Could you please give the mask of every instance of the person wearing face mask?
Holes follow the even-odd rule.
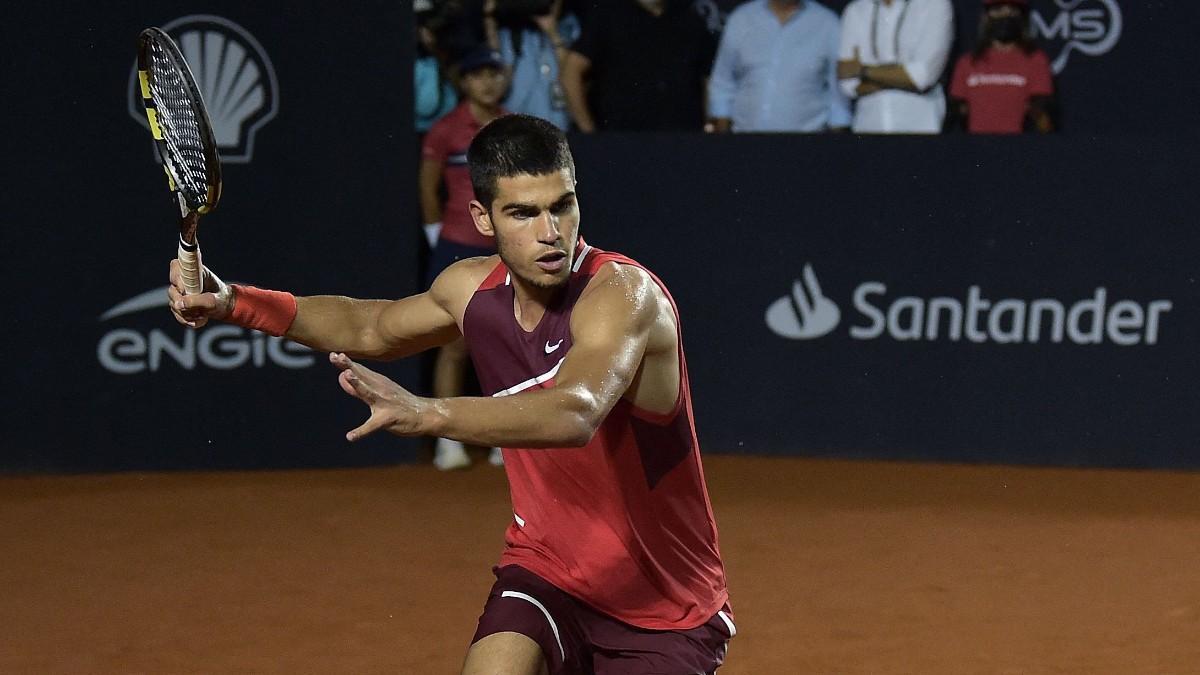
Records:
[[[952,109],[971,134],[1020,134],[1027,128],[1046,134],[1054,129],[1049,109],[1054,91],[1050,64],[1047,55],[1034,44],[1030,36],[1028,0],[984,0],[985,10],[981,22],[978,43],[973,51],[960,57],[955,68],[951,87]]]

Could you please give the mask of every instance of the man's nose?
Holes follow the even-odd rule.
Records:
[[[547,210],[539,216],[537,232],[539,242],[550,244],[557,242],[560,237],[559,222],[559,218]]]

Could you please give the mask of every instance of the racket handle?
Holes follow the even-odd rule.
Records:
[[[199,294],[203,291],[202,280],[202,270],[198,240],[193,244],[189,244],[180,237],[177,255],[185,291],[189,295]]]

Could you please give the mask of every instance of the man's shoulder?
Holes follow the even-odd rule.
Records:
[[[464,120],[463,116],[467,103],[463,102],[458,104],[435,122],[430,129],[429,134],[436,134],[439,136],[445,136],[462,127]]]
[[[429,292],[441,301],[464,303],[502,268],[498,254],[463,259],[450,265],[436,277]]]
[[[655,301],[668,299],[668,292],[660,280],[643,265],[624,255],[609,251],[603,251],[593,259],[587,283],[580,296],[580,300],[605,295],[622,299],[637,307],[646,307],[645,297],[651,296]]]
[[[755,13],[761,13],[765,8],[765,3],[759,0],[750,0],[739,5],[729,12],[726,19],[725,28],[727,29],[732,22],[742,22],[747,20],[755,15]]]

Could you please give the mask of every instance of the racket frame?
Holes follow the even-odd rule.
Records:
[[[142,31],[138,36],[137,66],[140,91],[159,160],[168,179],[168,185],[180,209],[178,249],[177,254],[186,294],[200,294],[203,290],[203,272],[197,235],[199,217],[212,212],[219,201],[222,189],[221,166],[215,135],[203,98],[185,58],[172,38],[160,28],[150,27]],[[209,178],[203,203],[189,204],[180,186],[179,175],[176,166],[179,160],[164,137],[163,129],[158,120],[158,103],[154,100],[151,84],[153,73],[150,51],[157,42],[178,72],[184,85],[201,138],[206,173]]]

